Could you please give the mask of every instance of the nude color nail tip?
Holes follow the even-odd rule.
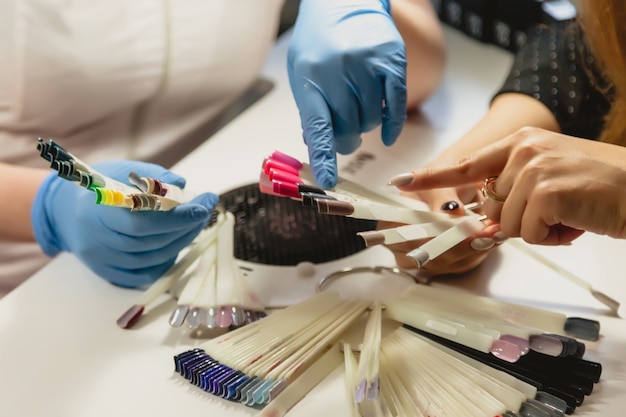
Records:
[[[410,184],[413,180],[414,178],[414,174],[412,173],[403,173],[405,174],[400,174],[391,178],[387,183],[387,185],[394,186],[399,186],[406,185]]]
[[[562,355],[564,350],[564,346],[561,340],[557,338],[547,335],[531,335],[529,340],[531,349],[537,352],[556,357]]]
[[[530,349],[530,347],[528,339],[527,339],[512,335],[502,335],[499,340],[503,340],[507,342],[512,343],[518,346],[520,350],[521,355],[523,355],[527,354]]]
[[[496,357],[511,363],[517,362],[521,355],[521,351],[518,345],[500,339],[494,341],[490,349],[490,353]]]
[[[471,241],[470,244],[471,248],[477,251],[484,251],[492,248],[495,244],[496,243],[494,239],[487,237],[479,237],[481,238],[476,238]]]

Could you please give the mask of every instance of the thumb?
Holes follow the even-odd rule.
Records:
[[[219,201],[219,197],[216,194],[209,192],[203,193],[197,196],[187,203],[178,207],[187,206],[191,211],[192,217],[200,219],[209,218],[214,210]]]

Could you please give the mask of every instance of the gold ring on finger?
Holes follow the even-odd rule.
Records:
[[[502,204],[506,201],[506,196],[503,196],[495,192],[494,187],[495,189],[495,184],[498,177],[496,176],[492,176],[487,178],[483,181],[482,192],[483,196],[497,203]]]

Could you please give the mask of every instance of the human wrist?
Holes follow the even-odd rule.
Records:
[[[51,173],[43,180],[35,196],[31,210],[31,221],[35,239],[44,253],[48,256],[53,257],[63,250],[62,249],[50,218],[49,217],[50,214],[47,209],[47,203],[51,195],[53,195],[56,188],[55,183],[59,181],[56,173]]]

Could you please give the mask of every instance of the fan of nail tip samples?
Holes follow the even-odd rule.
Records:
[[[476,296],[469,293],[443,288],[414,286],[401,296],[385,305],[343,299],[338,294],[326,292],[272,314],[266,318],[204,343],[200,347],[174,356],[175,371],[190,383],[214,396],[262,409],[260,417],[281,417],[323,379],[343,363],[345,374],[346,397],[354,416],[397,416],[554,417],[573,413],[600,380],[602,365],[584,358],[586,345],[575,338],[595,341],[599,336],[599,322]],[[352,345],[346,341],[356,326],[362,338]]]
[[[325,216],[303,208],[298,202],[261,193],[257,182],[228,191],[220,196],[220,213],[198,237],[183,256],[141,296],[137,302],[116,321],[121,328],[130,328],[139,320],[147,306],[152,303],[162,294],[178,287],[177,304],[170,316],[169,323],[175,327],[185,326],[192,329],[203,328],[235,328],[265,317],[264,307],[247,284],[243,276],[248,275],[236,261],[241,260],[253,264],[293,266],[305,261],[316,263],[327,262],[351,255],[366,248],[355,233],[376,228],[376,221]]]
[[[305,207],[297,201],[278,197],[261,192],[257,182],[228,191],[220,196],[220,201],[224,208],[236,215],[234,255],[237,259],[259,264],[282,266],[294,266],[302,262],[323,263],[343,258],[359,252],[365,249],[365,243],[356,235],[360,232],[375,230],[377,224],[375,220],[323,215]]]
[[[113,179],[95,170],[52,139],[45,140],[39,137],[37,147],[41,157],[49,162],[51,168],[58,172],[58,176],[94,192],[95,196],[94,200],[95,204],[126,208],[132,211],[168,211],[179,205],[189,201],[193,198],[193,194],[175,185],[165,183],[155,178],[143,177],[132,171],[128,173],[128,184]]]
[[[200,327],[217,328],[235,328],[257,320],[265,316],[264,307],[254,292],[249,288],[233,255],[235,215],[219,206],[212,219],[187,249],[166,272],[141,295],[138,301],[116,321],[120,328],[130,328],[140,319],[147,307],[168,291],[177,294],[177,303],[170,317],[169,323],[174,327],[179,327],[185,324],[193,330]]]
[[[311,210],[332,217],[342,217],[399,223],[403,226],[379,230],[364,230],[356,233],[367,247],[382,244],[389,244],[426,239],[431,240],[406,255],[415,260],[420,267],[483,228],[484,216],[480,216],[471,210],[481,207],[480,202],[465,206],[466,214],[462,216],[430,211],[416,201],[396,194],[376,192],[340,177],[337,186],[331,190],[324,190],[314,185],[309,165],[279,151],[275,151],[263,160],[262,167],[259,178],[259,189],[266,194],[287,197],[315,210]]]

